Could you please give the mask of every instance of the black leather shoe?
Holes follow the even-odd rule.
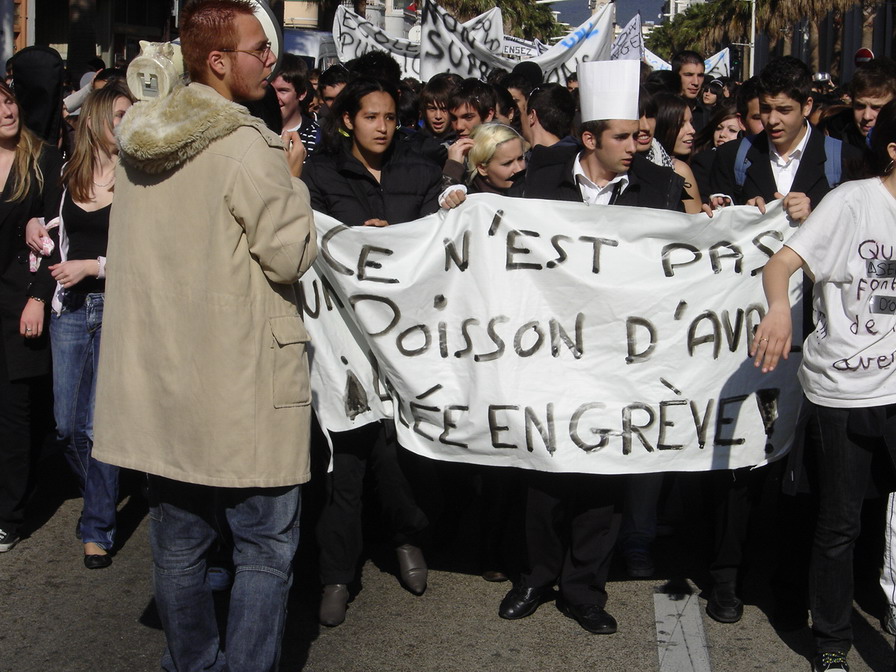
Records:
[[[617,632],[617,623],[614,617],[608,613],[601,607],[595,604],[577,605],[572,605],[562,600],[558,600],[558,608],[563,614],[577,621],[581,627],[593,634],[609,635]]]
[[[112,564],[112,560],[111,556],[107,554],[103,555],[96,554],[94,555],[84,555],[84,564],[87,569],[100,569],[108,567]]]
[[[421,548],[409,544],[405,544],[396,548],[396,553],[401,581],[405,588],[415,595],[422,595],[425,591],[427,586],[428,570]]]
[[[533,587],[515,586],[507,592],[500,605],[498,613],[501,618],[512,620],[522,619],[534,613],[537,609],[547,598],[552,589],[543,587]]]
[[[344,622],[347,610],[347,606],[350,596],[347,586],[344,584],[330,584],[324,586],[319,611],[319,622],[323,625],[330,627],[334,627],[339,625]]]
[[[743,613],[743,602],[737,597],[733,586],[727,585],[719,585],[714,587],[707,602],[706,609],[707,615],[719,622],[724,623],[735,623],[741,620]]]

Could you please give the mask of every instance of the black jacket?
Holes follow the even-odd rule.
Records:
[[[50,363],[48,340],[49,328],[48,311],[56,283],[50,275],[48,267],[59,261],[58,244],[51,256],[43,259],[37,273],[31,273],[29,266],[29,251],[24,238],[26,224],[31,217],[43,217],[48,221],[58,215],[61,192],[60,179],[62,160],[57,149],[45,146],[38,161],[44,180],[43,190],[39,188],[36,177],[32,176],[31,189],[22,201],[10,202],[5,201],[12,190],[15,178],[12,170],[0,198],[0,333],[7,372],[11,381],[50,373]],[[24,339],[19,332],[21,314],[30,296],[43,299],[45,308],[44,334],[38,339]]]
[[[573,169],[576,157],[582,149],[576,145],[558,144],[550,147],[537,146],[533,149],[528,166],[523,186],[523,196],[530,198],[583,202],[581,191],[573,176]],[[619,196],[613,204],[682,211],[684,179],[669,168],[658,166],[635,153],[629,172],[629,185]]]
[[[712,147],[691,156],[689,164],[691,169],[695,177],[700,194],[702,198],[706,203],[711,192],[711,177],[712,169],[716,153],[716,148]]]
[[[711,193],[721,193],[731,196],[736,204],[744,204],[752,198],[760,196],[767,201],[773,200],[777,187],[771,167],[768,137],[764,132],[752,137],[752,145],[746,157],[750,164],[746,171],[746,177],[742,188],[738,188],[735,177],[734,166],[741,140],[733,140],[717,148],[711,176]],[[790,191],[808,194],[813,210],[834,185],[829,185],[825,175],[825,161],[824,134],[813,129],[798,168]],[[861,153],[851,146],[843,143],[841,157],[842,170],[841,183],[855,177],[855,166],[861,163]]]
[[[447,159],[447,149],[457,137],[452,133],[436,139],[425,127],[401,132],[406,129],[400,129],[396,134],[402,143],[407,143],[415,152],[442,167]]]
[[[395,141],[387,152],[379,183],[350,152],[348,144],[338,153],[317,152],[303,168],[302,178],[310,190],[312,207],[318,211],[331,216],[349,226],[361,226],[368,219],[382,219],[392,224],[411,221],[437,211],[440,191],[441,173],[439,166],[425,159],[402,142]]]

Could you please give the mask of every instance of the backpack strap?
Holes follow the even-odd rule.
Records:
[[[744,136],[740,141],[734,164],[734,173],[736,186],[739,190],[743,188],[746,178],[746,173],[752,162],[747,159],[747,154],[752,146],[752,138]]]
[[[824,147],[826,156],[824,169],[827,182],[831,189],[839,185],[842,179],[842,142],[830,136],[825,136]]]

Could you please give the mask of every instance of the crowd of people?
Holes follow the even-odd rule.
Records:
[[[768,308],[749,348],[757,367],[768,372],[793,352],[789,276],[803,269],[806,289],[800,380],[805,396],[792,450],[786,458],[758,469],[718,470],[701,475],[712,532],[707,615],[722,623],[738,623],[744,611],[739,592],[750,520],[768,479],[785,484],[775,496],[781,522],[775,625],[785,630],[811,625],[816,644],[814,671],[848,671],[854,552],[864,498],[896,490],[896,383],[891,377],[896,322],[881,293],[856,291],[861,282],[892,278],[896,234],[896,63],[880,57],[858,67],[850,82],[839,89],[792,56],[777,57],[746,82],[706,75],[702,55],[687,50],[674,55],[671,71],[654,71],[638,61],[587,62],[567,82],[548,82],[532,61],[481,80],[443,73],[424,83],[404,77],[393,57],[377,51],[320,72],[288,53],[278,62],[246,0],[194,0],[181,17],[181,43],[189,85],[137,106],[122,71],[96,64],[73,91],[50,96],[61,123],[46,122],[47,110],[28,108],[33,65],[25,52],[12,59],[0,91],[0,175],[4,183],[0,227],[0,553],[12,550],[25,533],[31,457],[46,425],[54,428],[84,499],[77,530],[88,570],[113,563],[120,469],[146,474],[156,601],[167,639],[163,670],[275,670],[298,539],[301,485],[318,473],[324,497],[314,524],[321,586],[320,623],[334,628],[346,620],[363,556],[365,487],[373,485],[404,587],[419,597],[427,588],[426,550],[455,502],[447,493],[459,486],[477,493],[481,510],[478,552],[483,580],[513,582],[496,610],[501,619],[525,619],[556,594],[558,608],[591,634],[613,634],[619,625],[608,611],[607,579],[614,552],[635,579],[655,574],[653,546],[672,474],[613,476],[439,464],[405,452],[388,420],[324,436],[311,418],[307,341],[294,286],[318,253],[312,209],[349,226],[390,227],[455,207],[475,193],[683,212],[703,218],[733,204],[764,209],[777,198],[798,229],[763,269]],[[886,527],[882,582],[891,606],[886,628],[896,634],[896,527]],[[212,589],[232,592],[224,651],[211,606]],[[873,240],[890,264],[868,264],[854,251]],[[835,363],[857,351],[867,364],[845,370]],[[332,448],[314,470],[312,442]]]

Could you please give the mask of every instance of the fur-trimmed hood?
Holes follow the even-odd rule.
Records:
[[[262,125],[243,106],[228,100],[206,85],[191,82],[188,86],[175,89],[171,94],[160,99],[136,103],[128,112],[116,130],[122,160],[150,174],[157,174],[177,167],[193,158],[207,148],[212,142],[230,134],[241,126]]]

